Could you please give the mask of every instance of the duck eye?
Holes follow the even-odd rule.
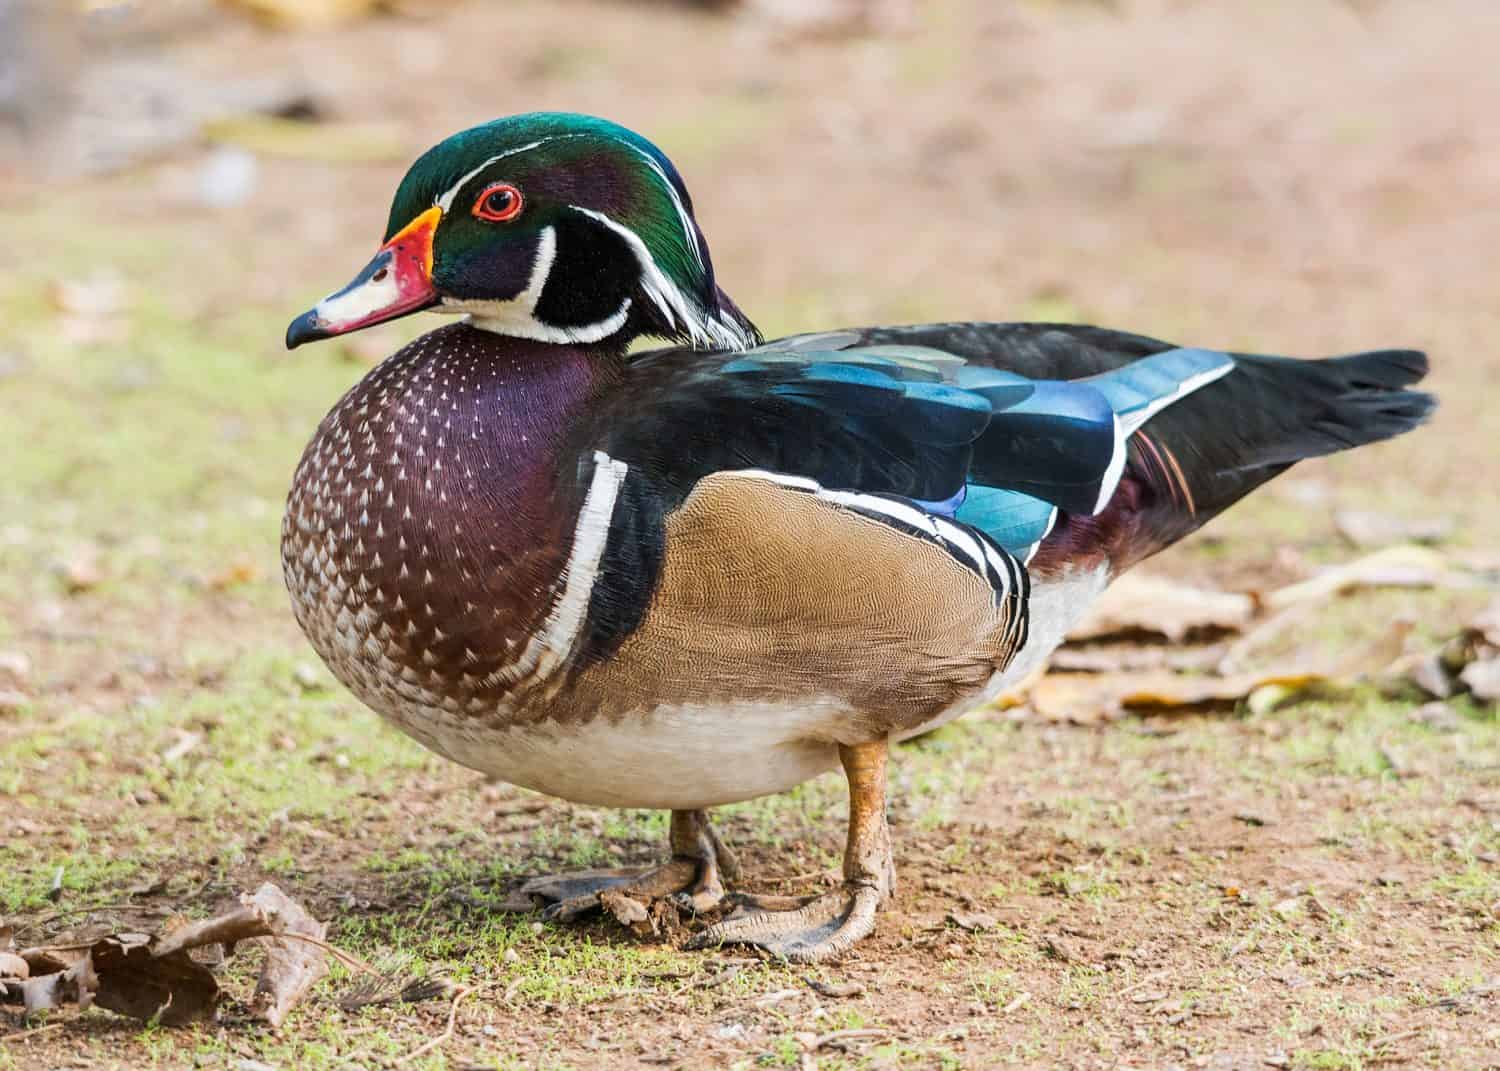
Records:
[[[496,183],[485,188],[478,197],[473,208],[473,215],[479,219],[495,222],[507,222],[519,216],[523,206],[523,199],[519,190],[513,185],[506,183]]]

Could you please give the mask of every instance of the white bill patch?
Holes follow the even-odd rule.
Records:
[[[381,279],[372,278],[363,283],[329,295],[315,306],[314,313],[320,322],[333,327],[340,327],[360,320],[390,307],[400,300],[401,294],[395,272],[387,266]]]

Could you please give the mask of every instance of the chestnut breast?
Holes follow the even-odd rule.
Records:
[[[440,710],[462,720],[493,714],[503,702],[506,672],[544,619],[559,587],[581,495],[567,444],[574,417],[592,395],[598,361],[571,348],[505,338],[459,323],[424,335],[369,372],[324,419],[297,468],[281,532],[284,575],[299,623],[336,676],[369,705],[423,738],[420,724]]]

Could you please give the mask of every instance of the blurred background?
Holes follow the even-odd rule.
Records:
[[[2,542],[10,593],[46,596],[48,567],[75,535],[109,558],[119,542],[150,537],[175,569],[198,569],[233,550],[272,572],[276,513],[298,446],[340,388],[432,318],[288,356],[279,347],[286,320],[346,280],[380,238],[391,193],[411,158],[452,131],[506,113],[547,107],[599,113],[641,130],[660,144],[684,172],[725,286],[770,334],[851,324],[965,318],[1083,320],[1195,344],[1310,355],[1401,344],[1430,348],[1444,409],[1422,437],[1316,466],[1313,489],[1290,480],[1237,511],[1232,524],[1262,540],[1321,531],[1341,505],[1443,516],[1471,537],[1496,522],[1491,419],[1500,320],[1493,252],[1500,244],[1500,132],[1491,113],[1500,93],[1500,9],[1485,0],[1211,3],[1182,0],[723,0],[719,2],[368,0],[0,0],[0,220],[9,253],[0,267],[0,390],[11,430],[0,512],[22,527]],[[149,567],[122,550],[115,572]]]
[[[1085,321],[1202,346],[1313,356],[1400,345],[1429,349],[1441,411],[1418,435],[1296,469],[1150,567],[1216,589],[1262,592],[1389,542],[1426,541],[1493,582],[1500,521],[1500,195],[1500,6],[1489,0],[514,0],[0,0],[0,812],[0,911],[44,911],[49,897],[107,891],[165,870],[213,877],[347,861],[329,842],[288,832],[287,815],[369,838],[349,853],[417,851],[409,818],[430,814],[468,773],[439,765],[333,688],[288,614],[277,558],[281,503],[303,443],[343,390],[404,340],[444,321],[425,316],[286,354],[286,322],[351,277],[380,242],[392,193],[410,160],[452,131],[508,113],[549,108],[599,113],[641,131],[664,149],[684,174],[725,288],[769,335],[884,322],[973,319]],[[1447,638],[1487,595],[1401,590],[1342,604],[1282,644],[1345,650],[1405,615],[1432,644]],[[1353,785],[1389,772],[1373,740],[1407,723],[1409,703],[1358,725]],[[959,790],[934,774],[922,807],[969,806],[991,758]],[[1495,749],[1494,714],[1464,713],[1464,749]],[[1477,810],[1465,851],[1500,851],[1500,824]],[[1290,760],[1279,752],[1238,788],[1259,800]],[[524,835],[513,860],[537,870],[559,844]],[[1104,744],[1065,737],[1047,753],[1089,765]],[[613,835],[649,858],[657,829],[644,818]],[[489,821],[481,803],[448,828],[460,842]],[[1449,835],[1447,798],[1432,800],[1431,845]],[[775,811],[740,835],[769,838],[788,812]],[[1009,815],[1009,788],[998,783],[985,805]],[[1262,745],[1213,736],[1240,756]],[[1492,868],[1477,898],[1500,896]],[[1212,761],[1182,778],[1224,776]]]

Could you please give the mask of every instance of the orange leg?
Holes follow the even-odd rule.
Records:
[[[888,743],[881,742],[840,748],[840,756],[850,788],[850,814],[842,888],[832,893],[789,902],[783,898],[745,899],[745,905],[757,909],[734,916],[702,932],[688,947],[700,948],[723,944],[751,944],[790,961],[809,962],[838,956],[874,929],[877,908],[894,893],[894,867],[885,809]]]

